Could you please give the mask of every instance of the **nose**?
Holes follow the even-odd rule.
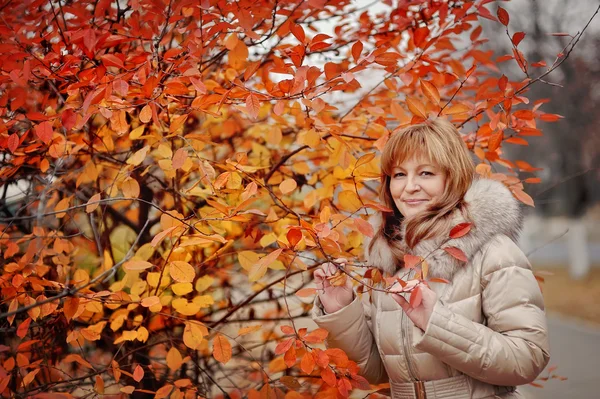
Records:
[[[419,191],[420,189],[416,176],[410,176],[410,174],[407,178],[407,182],[405,187],[405,191],[412,193]]]

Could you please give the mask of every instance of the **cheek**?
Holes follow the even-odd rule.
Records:
[[[403,190],[404,186],[400,181],[396,180],[392,180],[390,183],[390,192],[393,198],[400,196]]]

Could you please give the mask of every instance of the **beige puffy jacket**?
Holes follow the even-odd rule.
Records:
[[[492,180],[481,179],[474,182],[465,197],[473,228],[466,236],[451,240],[443,245],[458,247],[467,255],[468,263],[462,264],[438,248],[445,238],[422,240],[410,253],[427,258],[430,276],[446,278],[451,284],[431,283],[431,287],[439,298],[424,332],[414,325],[391,296],[373,290],[371,301],[366,294],[335,313],[325,315],[317,295],[312,313],[313,321],[329,331],[328,346],[343,349],[360,367],[363,375],[372,383],[390,382],[392,398],[419,398],[414,381],[423,381],[427,399],[442,398],[517,398],[524,397],[515,387],[533,381],[549,362],[549,353],[546,320],[542,295],[527,258],[513,240],[519,232],[521,222],[520,205],[503,184]],[[386,240],[377,240],[367,258],[369,263],[390,274],[397,272]],[[450,227],[465,221],[461,213],[456,210]]]

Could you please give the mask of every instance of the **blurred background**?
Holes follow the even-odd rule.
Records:
[[[530,137],[530,147],[507,146],[508,158],[525,160],[534,166],[544,168],[537,174],[542,180],[541,184],[529,185],[525,190],[535,199],[536,209],[528,209],[520,243],[537,272],[545,280],[542,284],[549,320],[552,358],[550,367],[557,366],[549,373],[567,377],[566,381],[553,379],[543,384],[544,388],[528,387],[527,392],[531,398],[598,398],[596,383],[600,368],[600,238],[600,61],[600,17],[596,15],[575,49],[557,71],[547,76],[546,83],[532,86],[532,99],[550,99],[548,103],[542,105],[543,111],[563,115],[563,120],[538,126],[545,134],[541,137]],[[583,29],[600,6],[599,0],[514,0],[497,3],[508,10],[511,18],[509,26],[510,32],[524,31],[527,35],[519,47],[531,62],[545,61],[549,66],[572,38],[557,33],[575,34]],[[512,53],[504,26],[490,22],[484,24],[484,30],[491,39],[487,47],[499,55]],[[518,76],[519,70],[515,63],[501,63],[498,68],[509,76]]]

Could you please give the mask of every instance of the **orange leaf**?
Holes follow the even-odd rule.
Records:
[[[488,145],[488,150],[490,151],[494,151],[499,148],[504,136],[502,131],[501,131],[494,134],[489,138]]]
[[[136,382],[140,382],[143,378],[144,376],[144,372],[143,368],[139,365],[137,365],[133,373],[133,378]]]
[[[440,95],[438,90],[435,85],[427,81],[420,80],[421,86],[421,88],[425,96],[432,102],[437,105],[439,105],[440,99]]]
[[[173,388],[173,385],[169,384],[167,384],[157,390],[154,399],[160,399],[167,398],[171,392]]]
[[[330,367],[326,367],[322,370],[321,374],[321,378],[329,385],[333,387],[337,386],[336,385],[336,377],[334,373],[331,369]]]
[[[232,349],[231,345],[227,339],[227,338],[220,334],[218,334],[213,341],[213,355],[216,360],[224,364],[225,364],[231,359],[232,353]]]
[[[22,382],[22,386],[26,386],[30,384],[34,379],[37,374],[38,373],[39,373],[41,369],[37,368],[38,369],[33,370],[26,375],[23,379]]]
[[[135,260],[130,260],[126,262],[123,264],[123,268],[128,271],[140,271],[145,270],[153,266],[153,264],[149,262],[137,259],[133,259]]]
[[[157,296],[151,296],[143,299],[142,298],[141,305],[144,307],[151,307],[155,305],[160,303],[160,298]]]
[[[454,247],[447,247],[443,248],[446,252],[455,258],[461,261],[466,262],[468,261],[467,257],[461,249]]]
[[[23,338],[26,336],[29,326],[32,320],[31,318],[28,318],[20,324],[19,325],[17,329],[16,333],[18,337]]]
[[[102,194],[98,193],[92,196],[88,201],[86,207],[86,213],[90,213],[94,211],[99,205],[98,201],[101,199],[101,195]]]
[[[421,304],[422,300],[422,293],[421,289],[418,285],[410,294],[410,304],[412,308],[416,308],[417,307]]]
[[[70,321],[75,314],[77,313],[79,306],[79,298],[75,297],[71,297],[66,299],[65,304],[64,302],[63,312],[68,322],[69,321]]]
[[[151,108],[147,103],[142,109],[139,114],[139,118],[142,123],[147,123],[151,121],[152,119],[152,112]]]
[[[175,229],[178,227],[176,226],[172,226],[159,233],[152,239],[151,244],[152,247],[156,247],[161,241]]]
[[[257,119],[260,108],[260,104],[258,98],[253,94],[251,94],[246,97],[246,107],[250,116],[254,119]]]
[[[284,356],[284,361],[285,363],[289,368],[294,366],[297,360],[296,350],[294,346],[291,346],[286,352]]]
[[[357,41],[352,47],[352,48],[351,52],[355,62],[358,63],[358,60],[363,49],[363,44],[361,41]]]
[[[311,374],[314,369],[315,365],[314,357],[313,357],[312,353],[308,352],[306,352],[303,356],[302,361],[301,359],[300,369],[307,374]]]
[[[294,337],[290,338],[289,338],[284,341],[280,342],[276,347],[274,353],[279,355],[287,351],[292,345],[295,341]]]
[[[304,339],[306,342],[313,343],[318,343],[322,342],[326,339],[328,335],[328,331],[322,328],[317,328],[305,336]]]
[[[295,180],[291,178],[287,178],[289,179],[286,179],[280,183],[279,188],[283,194],[288,194],[295,190],[297,188],[297,184]]]
[[[472,225],[471,223],[460,223],[452,228],[449,235],[451,239],[459,238],[464,236],[470,232]]]
[[[355,225],[357,226],[358,231],[368,237],[373,237],[374,235],[374,231],[373,227],[370,223],[366,221],[361,218],[354,218],[353,220]]]
[[[423,259],[421,257],[408,254],[404,254],[404,263],[406,268],[412,269],[414,268],[421,263]]]
[[[535,207],[532,197],[523,191],[516,188],[512,190],[515,197],[520,201],[529,206],[534,207]]]
[[[528,146],[529,144],[525,139],[518,137],[511,137],[505,140],[503,140],[507,143],[515,144],[519,145]]]
[[[406,102],[409,109],[411,113],[412,113],[416,116],[420,117],[424,119],[427,119],[427,114],[426,109],[423,103],[420,101],[416,99],[411,97],[407,97]]]
[[[181,354],[177,348],[173,347],[171,347],[167,354],[166,358],[167,366],[173,371],[177,370],[181,367],[183,363],[183,359]]]
[[[301,289],[296,292],[296,296],[301,297],[308,297],[316,294],[316,289],[314,288],[304,288],[302,289]]]
[[[179,148],[175,153],[172,159],[172,168],[176,170],[181,168],[184,164],[188,156],[187,150],[183,148]]]

